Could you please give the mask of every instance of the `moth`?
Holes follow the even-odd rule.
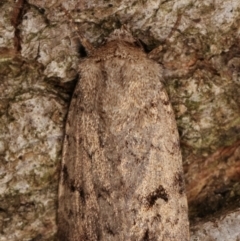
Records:
[[[182,160],[179,143],[179,137],[174,114],[171,104],[162,82],[163,71],[158,63],[150,59],[129,32],[122,28],[114,31],[109,37],[104,45],[95,49],[83,39],[82,43],[88,49],[88,57],[82,60],[79,66],[80,77],[73,94],[66,123],[59,188],[58,229],[58,239],[64,241],[189,241],[188,209],[184,186]]]

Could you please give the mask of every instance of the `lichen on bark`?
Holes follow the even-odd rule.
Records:
[[[140,39],[147,51],[159,46],[154,58],[166,69],[166,84],[177,118],[181,141],[191,218],[196,222],[200,219],[204,221],[218,211],[223,209],[223,217],[216,216],[216,221],[221,227],[225,227],[221,219],[235,213],[232,217],[237,222],[239,215],[238,206],[239,200],[239,152],[240,104],[239,93],[240,89],[239,72],[240,67],[239,54],[239,14],[240,4],[239,0],[171,1],[152,0],[148,1],[52,1],[7,1],[0,2],[0,30],[2,34],[0,40],[0,52],[1,92],[0,107],[1,118],[0,154],[1,162],[0,171],[1,225],[0,240],[18,240],[38,238],[42,240],[52,240],[56,229],[55,218],[59,161],[61,156],[61,144],[65,117],[74,84],[64,84],[77,77],[79,59],[82,53],[80,44],[69,20],[60,7],[61,3],[68,10],[84,36],[96,46],[100,46],[112,30],[123,24],[127,24],[136,38]],[[205,226],[200,224],[193,230],[192,237],[204,241],[208,239],[200,234],[201,228],[206,230]],[[233,230],[231,237],[231,225],[228,225],[229,234],[225,240],[237,240],[240,235]],[[216,240],[223,240],[220,235]]]

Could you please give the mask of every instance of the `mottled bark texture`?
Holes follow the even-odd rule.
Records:
[[[135,38],[140,40],[147,51],[158,48],[154,55],[155,61],[162,65],[165,77],[165,85],[175,112],[180,138],[190,215],[190,226],[194,225],[191,236],[191,240],[205,241],[214,239],[218,241],[239,240],[240,232],[234,228],[239,225],[240,169],[239,155],[240,125],[239,42],[240,0],[182,0],[164,1],[160,0],[138,1],[121,0],[115,1],[74,0],[70,1],[40,0],[19,1],[11,0],[0,0],[0,7],[0,108],[0,241],[39,240],[54,240],[56,232],[57,189],[64,127],[69,104],[77,77],[79,62],[84,55],[75,32],[70,25],[69,19],[59,7],[62,3],[69,12],[85,37],[96,47],[103,45],[103,41],[115,29],[124,24],[128,25]],[[204,226],[210,224],[213,217],[214,225]],[[222,220],[231,220],[231,222],[222,222]],[[218,231],[219,235],[211,236]]]

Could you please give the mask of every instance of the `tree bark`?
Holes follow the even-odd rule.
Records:
[[[229,240],[233,241],[240,239],[240,231],[235,228],[239,226],[240,174],[240,97],[240,82],[239,78],[240,60],[239,55],[240,51],[239,40],[240,2],[236,0],[194,1],[162,1],[158,0],[142,1],[61,1],[23,1],[3,0],[0,4],[0,74],[1,78],[0,89],[1,93],[0,104],[1,117],[0,124],[0,241],[9,240],[54,240],[56,229],[56,211],[58,178],[65,121],[66,115],[72,92],[78,76],[78,59],[85,57],[73,26],[78,26],[80,32],[96,47],[101,45],[110,32],[124,24],[128,25],[136,39],[140,40],[146,51],[154,50],[152,54],[155,60],[162,65],[165,70],[166,87],[175,111],[181,142],[189,207],[189,214],[192,233],[191,240]],[[75,23],[73,24],[62,9],[62,5],[68,10]]]

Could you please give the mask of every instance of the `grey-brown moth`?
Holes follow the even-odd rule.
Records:
[[[189,241],[188,209],[184,186],[182,159],[179,144],[179,138],[174,114],[169,99],[162,83],[162,70],[159,64],[150,59],[138,45],[131,35],[125,29],[118,29],[110,36],[106,44],[96,49],[92,50],[90,55],[80,63],[79,69],[80,77],[73,94],[66,123],[66,130],[63,148],[62,162],[59,189],[58,230],[58,239],[63,241]]]

